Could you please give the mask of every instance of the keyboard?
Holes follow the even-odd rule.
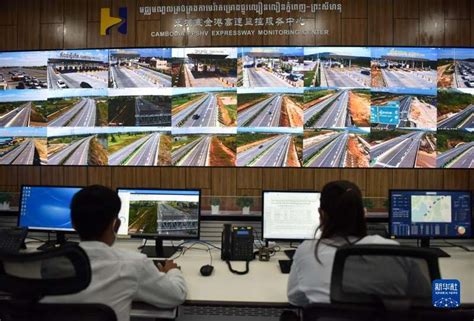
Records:
[[[27,235],[27,228],[0,228],[0,251],[7,253],[18,253]]]
[[[293,260],[279,260],[280,269],[283,274],[289,274],[291,269],[291,266],[293,262]]]

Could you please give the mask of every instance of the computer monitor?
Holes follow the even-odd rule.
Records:
[[[25,227],[29,230],[36,231],[55,232],[57,236],[56,241],[48,244],[41,248],[46,248],[57,244],[61,244],[65,243],[65,238],[64,234],[68,232],[70,233],[74,232],[71,221],[70,210],[70,204],[73,197],[83,187],[61,186],[43,186],[23,185],[21,189],[18,223],[18,227]]]
[[[421,239],[423,247],[429,247],[429,240],[433,238],[468,238],[472,237],[472,208],[471,191],[427,190],[389,190],[390,201],[389,216],[389,225],[390,235],[395,238]]]
[[[143,247],[142,252],[151,257],[170,257],[177,249],[173,247],[163,247],[163,240],[199,239],[200,231],[200,190],[155,189],[140,189],[118,188],[117,191],[122,203],[121,210],[119,213],[119,217],[122,222],[121,226],[118,232],[119,235],[128,235],[148,239],[155,238],[155,246],[149,246]]]
[[[310,239],[314,239],[316,231],[320,224],[318,211],[320,204],[320,192],[312,191],[263,191],[262,197],[263,203],[263,238],[266,240],[277,240],[298,241]]]

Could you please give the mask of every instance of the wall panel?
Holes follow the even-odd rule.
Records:
[[[88,169],[88,185],[92,185],[96,184],[108,186],[112,186],[112,168],[110,167],[94,167]]]
[[[316,14],[316,29],[325,30],[325,29],[329,30],[329,35],[317,35],[315,41],[316,45],[337,45],[341,43],[341,13],[336,12],[322,11],[318,11]],[[326,2],[322,0],[314,1],[320,3]],[[337,1],[331,1],[334,3],[341,3],[341,0]]]
[[[310,169],[304,169],[299,168],[295,169],[288,169],[288,190],[314,190],[314,171]]]
[[[160,168],[152,168],[142,167],[138,168],[130,167],[113,167],[112,170],[112,188],[127,187],[133,187],[156,188],[160,188]]]
[[[450,46],[469,46],[471,37],[470,34],[470,20],[445,20],[445,45]]]
[[[260,189],[262,186],[262,172],[263,170],[259,168],[237,168],[237,188],[240,189],[249,188],[253,188]]]
[[[398,45],[416,46],[420,44],[419,37],[419,19],[395,19],[394,24],[394,42]]]
[[[366,19],[368,16],[367,0],[343,0],[342,2],[343,8],[342,17],[343,19],[350,18],[362,18]]]
[[[283,190],[288,189],[288,169],[273,169],[269,168],[263,170],[262,185],[262,189],[267,190]]]
[[[27,184],[36,185],[40,185],[41,183],[41,172],[40,167],[19,166],[15,172],[17,172],[17,184],[18,188],[21,188],[21,185]]]
[[[41,24],[40,43],[40,49],[50,49],[59,48],[63,47],[64,35],[64,24]]]
[[[99,35],[100,26],[100,22],[88,22],[87,27],[87,47],[92,48],[107,48],[111,47],[111,38],[109,37],[103,37]]]
[[[365,195],[369,196],[380,197],[384,197],[388,196],[388,190],[392,184],[392,177],[396,172],[392,170],[388,169],[367,169],[367,183],[366,188]]]
[[[420,45],[425,46],[444,46],[444,21],[443,0],[419,0],[420,18]]]
[[[214,195],[236,195],[237,190],[236,186],[237,178],[236,174],[237,172],[235,168],[212,168],[211,189],[211,193]]]
[[[0,50],[16,50],[18,45],[17,29],[17,25],[9,25],[7,26],[0,26],[0,34],[3,35],[2,41],[0,43]]]
[[[111,6],[112,0],[88,0],[87,6],[88,12],[88,21],[91,22],[99,22],[100,20],[100,9],[103,8],[110,8]]]
[[[211,169],[209,168],[198,168],[194,167],[196,168],[187,168],[186,171],[186,187],[189,188],[203,188],[210,189],[211,187]]]
[[[445,0],[444,2],[445,14],[445,18],[448,19],[469,19],[470,17],[470,10],[472,5],[472,1],[470,0]]]
[[[186,186],[186,169],[184,168],[173,168],[169,167],[167,168],[162,168],[160,169],[161,181],[161,187],[166,188],[185,188]]]
[[[395,19],[418,19],[419,17],[419,1],[417,0],[395,0],[394,3],[394,15],[393,15]]]
[[[159,32],[161,29],[161,24],[159,20],[149,20],[145,21],[137,21],[136,36],[136,45],[140,47],[157,47],[161,46],[161,37],[149,37],[149,35],[152,31]]]
[[[270,45],[380,45],[465,46],[474,45],[474,6],[471,0],[341,0],[343,7],[342,13],[330,12],[306,13],[304,26],[294,25],[293,30],[329,29],[329,36],[274,37],[216,37],[194,38],[185,36],[172,38],[152,38],[147,35],[152,31],[173,30],[175,19],[193,18],[197,16],[173,15],[157,15],[145,16],[138,13],[138,6],[164,4],[163,0],[22,0],[1,0],[0,5],[0,50],[55,48],[97,48],[117,46],[186,46],[209,45],[215,46]],[[41,167],[0,167],[0,184],[3,188],[16,189],[22,183],[63,184],[77,185],[98,183],[114,187],[125,185],[140,187],[186,188],[203,188],[203,193],[221,195],[260,195],[262,189],[321,189],[324,184],[331,180],[348,179],[359,185],[366,196],[385,196],[387,188],[474,188],[474,174],[472,170],[459,170],[449,171],[422,169],[392,170],[354,169],[287,169],[257,168],[169,168]],[[128,35],[120,35],[114,26],[111,36],[99,36],[100,8],[110,7],[116,17],[120,6],[128,6]],[[213,3],[209,0],[196,0],[191,3]],[[239,3],[253,3],[255,0],[243,0]],[[211,14],[211,18],[220,17],[220,14]],[[235,13],[221,17],[234,17]],[[253,19],[259,15],[249,14]],[[304,0],[310,5],[313,0]]]
[[[442,170],[419,170],[418,173],[418,188],[423,189],[441,189],[444,187],[443,183],[443,181],[444,183]]]
[[[0,166],[0,175],[1,179],[0,181],[0,185],[4,190],[9,191],[14,191],[18,189],[18,184],[17,180],[19,167],[14,167]]]
[[[41,7],[41,18],[39,22],[49,24],[59,24],[63,23],[64,15],[64,0],[41,0]]]
[[[342,19],[342,39],[341,43],[349,45],[367,45],[368,43],[367,23],[367,19]]]
[[[469,180],[466,179],[466,175],[467,174],[462,171],[454,170],[456,171],[448,170],[443,170],[444,180],[444,188],[449,189],[469,189]]]
[[[18,49],[40,49],[40,6],[41,2],[36,0],[25,0],[21,2],[21,14],[18,14]]]
[[[368,0],[368,27],[369,35],[368,39],[369,45],[393,45],[393,0]]]
[[[474,48],[474,18],[473,20],[474,14],[474,4],[472,5],[471,6],[471,15],[470,13],[471,19],[471,46],[473,46]]]
[[[64,171],[65,167],[47,166],[43,166],[45,167],[41,167],[40,171],[41,179],[41,184],[46,185],[66,185],[71,183],[69,182],[65,182],[65,181]]]
[[[0,26],[9,25],[16,25],[17,23],[17,7],[19,2],[15,0],[3,0],[1,1],[0,2]]]
[[[418,179],[417,170],[415,169],[404,169],[400,170],[397,170],[393,172],[392,177],[391,188],[398,189],[405,189],[414,188],[418,187]]]
[[[87,47],[87,32],[84,31],[87,30],[87,0],[77,0],[75,1],[65,1],[64,14],[64,47],[69,48],[83,48]]]
[[[349,169],[342,169],[340,179],[343,180],[348,180],[358,185],[362,192],[365,196],[373,196],[369,194],[367,192],[367,170],[363,169],[347,170]],[[377,187],[375,186],[370,188],[372,190]]]
[[[336,169],[314,169],[314,189],[320,191],[327,182],[343,179],[341,177],[341,171],[343,171],[344,170]]]
[[[79,186],[87,186],[88,184],[88,176],[87,178],[88,169],[85,167],[64,167],[63,172],[64,180],[64,184],[68,185]]]

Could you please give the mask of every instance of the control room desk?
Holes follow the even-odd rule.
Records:
[[[245,275],[236,275],[231,273],[225,263],[220,258],[220,250],[212,250],[214,271],[212,275],[208,277],[200,276],[200,267],[210,262],[209,252],[190,249],[175,261],[181,268],[188,285],[188,294],[186,303],[193,304],[214,304],[257,305],[266,306],[270,305],[283,306],[288,306],[286,294],[288,275],[280,272],[278,259],[287,259],[283,252],[279,252],[267,262],[261,262],[256,259],[250,263],[250,272]],[[441,276],[447,279],[459,279],[461,283],[461,303],[466,304],[474,304],[474,253],[465,251],[459,248],[449,247],[444,249],[452,257],[439,259],[440,264]],[[116,246],[120,248],[137,251],[137,247],[140,243],[132,241],[117,241]],[[233,269],[244,270],[245,262],[232,262]],[[204,245],[195,245],[196,248],[204,249]]]

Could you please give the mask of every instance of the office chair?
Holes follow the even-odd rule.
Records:
[[[12,254],[0,253],[0,321],[7,321],[80,321],[116,321],[116,315],[110,307],[100,304],[68,304],[38,303],[45,296],[73,294],[86,288],[91,283],[91,271],[90,264],[87,254],[77,245],[68,245],[63,247],[42,252]]]
[[[356,245],[339,248],[335,256],[331,280],[330,298],[331,304],[311,304],[303,309],[303,321],[336,321],[370,321],[381,320],[385,321],[450,320],[473,320],[474,310],[449,310],[433,308],[431,300],[431,281],[440,278],[440,274],[437,256],[428,250],[419,248],[389,245]]]

